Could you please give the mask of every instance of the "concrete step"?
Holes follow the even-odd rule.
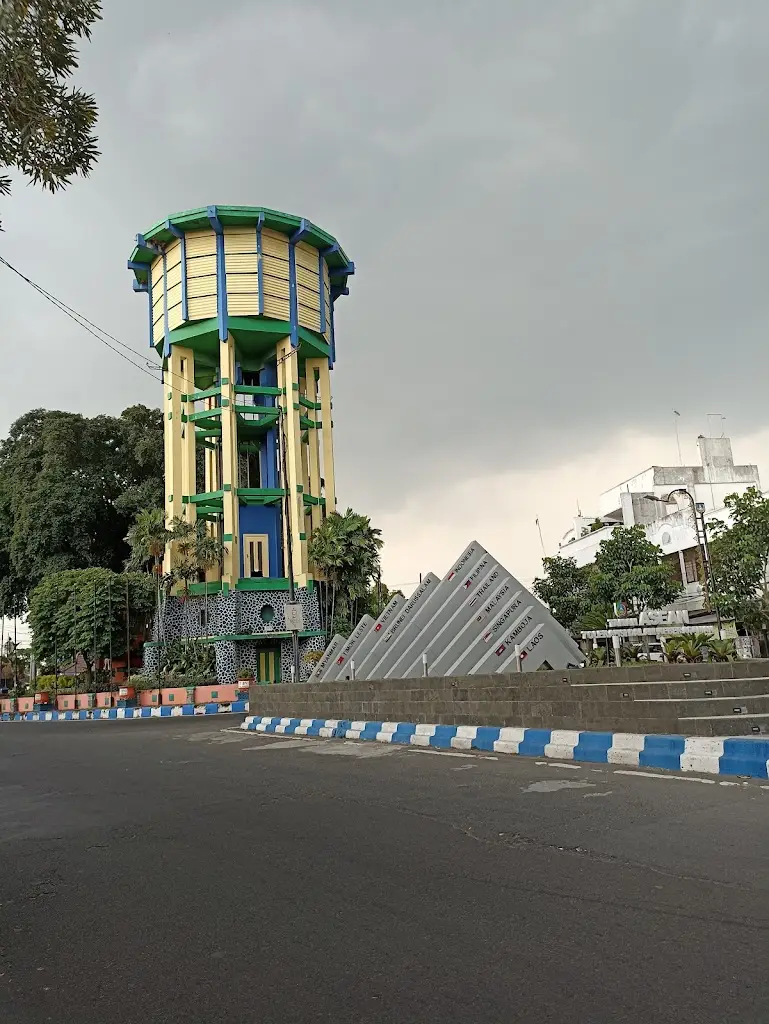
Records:
[[[721,679],[666,682],[646,682],[615,684],[572,684],[569,689],[573,699],[583,701],[593,701],[598,700],[612,702],[620,700],[631,701],[695,700],[700,699],[744,697],[752,696],[759,697],[769,694],[769,678],[739,679]]]
[[[673,699],[651,699],[635,700],[631,703],[643,716],[652,715],[665,716],[671,712],[679,719],[711,718],[724,716],[769,713],[769,694],[751,695],[732,694],[724,697]]]
[[[721,737],[751,736],[762,737],[769,735],[769,713],[760,713],[759,714],[704,716],[678,720],[676,732],[686,735]]]

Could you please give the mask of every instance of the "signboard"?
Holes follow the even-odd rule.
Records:
[[[394,614],[389,625],[365,630],[355,657],[356,679],[411,678],[423,675],[423,656],[427,661],[429,676],[508,672],[516,670],[516,648],[520,649],[522,671],[534,670],[546,662],[551,668],[561,669],[584,664],[585,656],[570,636],[536,597],[518,581],[481,545],[473,540],[442,580],[429,573],[414,593]],[[335,669],[325,668],[330,679]]]
[[[382,632],[367,656],[360,665],[356,664],[356,674],[358,678],[378,678],[377,672],[385,658],[389,658],[397,637],[407,631],[413,615],[418,612],[421,604],[429,600],[440,584],[439,578],[432,573],[428,573],[411,596],[404,604],[390,626]]]
[[[308,678],[308,682],[318,682],[321,678],[331,663],[334,656],[345,644],[345,638],[338,634],[333,637],[333,638],[323,655]]]
[[[356,678],[359,673],[359,668],[389,625],[393,622],[399,611],[407,601],[401,594],[396,594],[383,610],[371,629],[365,632],[354,652],[354,657],[350,659],[355,661]],[[327,673],[331,673],[333,665],[328,668]],[[322,678],[329,678],[328,674]]]
[[[330,665],[322,677],[322,681],[351,678],[351,672],[350,665],[355,656],[356,650],[375,622],[370,615],[365,615],[354,629],[349,638],[335,657],[331,659]]]
[[[473,615],[465,607],[470,595],[474,594],[497,566],[491,556],[479,545],[474,545],[474,549],[469,559],[463,557],[463,564],[456,569],[452,569],[441,584],[440,593],[431,604],[419,632],[414,634],[407,645],[402,640],[399,648],[401,653],[386,675],[390,678],[399,678],[422,674],[422,654],[428,650],[456,614]]]

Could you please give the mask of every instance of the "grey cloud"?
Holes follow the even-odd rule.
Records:
[[[553,463],[621,429],[653,427],[676,409],[725,412],[735,432],[764,425],[763,375],[753,369],[765,362],[767,231],[765,194],[769,147],[764,125],[769,86],[769,10],[763,1],[555,0],[367,4],[346,0],[269,3],[142,0],[112,7],[84,54],[82,80],[100,99],[103,157],[93,178],[52,199],[19,187],[4,211],[3,251],[53,291],[141,351],[146,347],[146,300],[132,294],[124,264],[134,233],[173,211],[213,202],[260,203],[305,214],[336,235],[359,266],[350,294],[338,307],[339,359],[335,373],[336,426],[341,482],[363,508],[392,506],[411,488],[429,489],[443,477]],[[33,404],[62,404],[90,411],[154,399],[158,388],[4,277],[3,336],[28,339],[13,348],[12,392],[2,406],[6,422]]]

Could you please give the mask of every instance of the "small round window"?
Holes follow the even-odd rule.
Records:
[[[271,605],[267,604],[261,608],[260,617],[263,623],[268,624],[273,622],[275,617],[275,610]]]

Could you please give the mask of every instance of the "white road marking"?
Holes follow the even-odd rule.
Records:
[[[581,765],[570,764],[552,761],[536,761],[535,764],[542,766],[567,769],[570,770],[581,770]]]
[[[607,792],[591,793],[583,794],[583,798],[597,798],[606,797],[612,794],[613,791],[605,791]]]
[[[435,756],[440,756],[458,758],[468,758],[475,759],[477,755],[466,753],[462,753],[451,751],[442,751],[432,748],[410,747],[411,746],[403,748],[412,752],[429,754]]]
[[[634,771],[616,770],[613,774],[626,775],[637,777],[642,777],[661,780],[678,780],[712,785],[716,784],[716,780],[712,779],[708,779],[677,774],[661,775],[639,771]]]

